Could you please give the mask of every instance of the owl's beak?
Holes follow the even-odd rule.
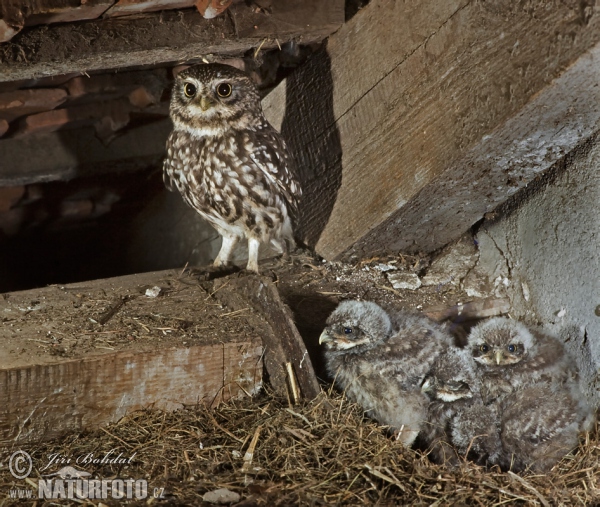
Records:
[[[499,350],[495,352],[495,357],[497,366],[498,364],[499,366],[502,360],[502,351]]]
[[[327,330],[324,330],[321,334],[319,338],[319,345],[322,345],[323,343],[330,342],[334,341],[332,337],[328,334]]]
[[[203,96],[200,99],[200,106],[203,111],[206,111],[214,105],[214,103],[210,98]]]
[[[426,393],[429,392],[433,391],[433,383],[431,377],[427,377],[421,387],[422,392]]]

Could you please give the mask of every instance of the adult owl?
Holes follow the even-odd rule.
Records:
[[[450,347],[436,359],[422,386],[422,390],[430,397],[431,401],[428,411],[428,416],[420,434],[420,440],[426,445],[433,462],[457,465],[459,457],[466,457],[481,464],[493,462],[499,453],[500,444],[496,414],[484,405],[480,393],[480,380],[475,363],[468,350],[455,347]]]
[[[221,64],[199,64],[180,72],[175,79],[170,106],[170,114],[174,127],[167,141],[167,153],[163,173],[166,186],[172,190],[177,189],[185,201],[213,226],[222,237],[222,246],[214,262],[215,268],[230,264],[234,248],[240,239],[246,238],[248,242],[248,270],[258,272],[258,256],[260,243],[270,243],[280,254],[295,244],[292,220],[295,216],[301,188],[292,171],[290,157],[283,139],[264,117],[257,88],[246,74],[236,68]]]
[[[566,352],[561,342],[552,336],[533,330],[529,330],[524,324],[507,318],[498,317],[487,320],[474,327],[469,334],[467,347],[471,352],[482,373],[482,395],[486,404],[502,399],[515,390],[536,383],[544,383],[550,385],[559,385],[577,382],[577,369],[573,360]]]
[[[427,318],[398,311],[389,314],[374,302],[354,301],[343,301],[329,317],[319,342],[325,346],[325,360],[327,372],[339,389],[344,391],[349,398],[362,406],[367,415],[395,431],[399,440],[406,446],[412,445],[426,417],[429,400],[421,390],[424,378],[439,354],[452,344],[453,338],[441,328]]]

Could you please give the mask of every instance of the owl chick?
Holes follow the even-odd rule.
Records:
[[[421,390],[421,385],[426,374],[439,354],[452,344],[452,337],[434,323],[426,318],[398,311],[390,315],[374,302],[343,301],[329,317],[318,342],[326,347],[325,358],[327,373],[334,379],[337,386],[346,393],[349,398],[361,405],[369,416],[398,432],[398,439],[408,447],[413,443],[427,414],[428,398]]]
[[[585,402],[568,389],[560,386],[552,387],[546,384],[536,384],[516,391],[501,402],[501,430],[502,452],[498,463],[504,468],[519,471],[528,468],[537,472],[545,472],[551,469],[560,459],[577,446],[579,434],[590,421],[591,411],[585,409]]]
[[[482,396],[486,404],[503,398],[516,389],[536,383],[546,383],[550,385],[558,385],[575,381],[577,376],[575,363],[565,351],[561,342],[554,338],[536,331],[531,331],[523,324],[513,320],[499,317],[487,320],[473,328],[468,337],[468,347],[482,372]]]
[[[480,381],[474,361],[468,350],[451,347],[436,359],[421,388],[431,399],[427,419],[420,434],[420,438],[430,451],[429,455],[434,462],[456,465],[460,456],[468,457],[482,464],[496,457],[499,450],[499,436],[497,431],[495,414],[484,405],[480,395]],[[454,441],[455,436],[459,437],[458,446]],[[463,445],[463,434],[467,445]],[[465,412],[470,415],[465,419]]]
[[[222,237],[222,246],[214,262],[215,267],[226,266],[230,261],[235,247],[240,239],[247,238],[249,255],[247,269],[258,273],[258,252],[261,243],[270,243],[280,253],[294,245],[292,219],[297,209],[297,200],[301,194],[301,188],[292,171],[290,157],[284,141],[278,132],[264,119],[258,90],[246,74],[230,66],[219,64],[199,64],[177,74],[172,93],[170,113],[174,128],[167,141],[167,154],[163,169],[164,182],[170,190],[178,189],[185,201],[213,226]]]

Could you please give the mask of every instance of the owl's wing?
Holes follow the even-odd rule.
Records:
[[[302,194],[301,188],[291,169],[292,163],[291,159],[288,153],[287,147],[282,137],[273,129],[264,129],[268,131],[257,134],[264,138],[255,147],[254,151],[250,153],[250,157],[255,166],[264,174],[267,179],[275,188],[279,190],[290,207],[290,211],[293,215],[297,215],[298,203],[298,199]]]
[[[175,191],[177,188],[175,183],[173,179],[173,170],[175,163],[175,161],[171,155],[172,151],[170,150],[175,150],[174,144],[175,144],[176,135],[175,131],[172,131],[169,136],[167,140],[167,146],[168,154],[163,161],[163,181],[166,187],[170,191]]]
[[[166,171],[164,167],[163,168],[163,180],[164,184],[169,191],[175,191],[177,187],[176,186],[170,174]],[[167,163],[165,160],[165,164]]]

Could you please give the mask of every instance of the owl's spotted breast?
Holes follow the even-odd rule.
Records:
[[[173,131],[169,139],[168,146],[169,157],[165,162],[164,172],[169,187],[178,189],[185,201],[216,227],[222,222],[239,227],[263,241],[267,240],[269,231],[281,225],[288,216],[288,204],[295,204],[296,195],[280,187],[275,179],[269,176],[282,170],[274,163],[265,163],[266,172],[258,168],[255,160],[260,149],[267,154],[269,150],[263,146],[258,150],[247,133],[239,133],[222,138],[210,137],[196,139],[187,132]]]
[[[249,250],[248,270],[258,271],[257,261],[259,243],[270,243],[279,251],[283,252],[283,245],[294,244],[292,221],[296,216],[297,200],[301,193],[301,188],[291,168],[291,162],[286,145],[280,135],[264,118],[257,89],[249,78],[239,70],[224,65],[210,64],[191,67],[177,76],[171,101],[170,115],[175,126],[167,142],[167,156],[164,166],[164,177],[167,187],[180,191],[185,201],[213,225],[224,238],[221,250],[215,262],[216,266],[228,264],[235,245],[242,237],[248,238]]]

